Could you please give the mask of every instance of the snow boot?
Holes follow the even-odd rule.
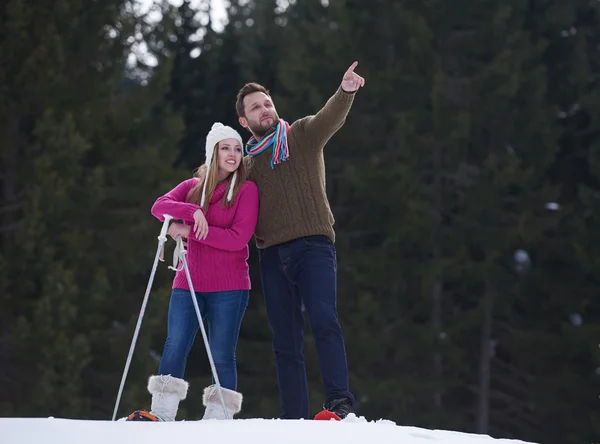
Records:
[[[314,418],[316,420],[329,420],[333,419],[339,421],[347,417],[347,415],[351,412],[352,406],[350,399],[346,398],[339,398],[326,402],[324,406],[324,410],[318,413]]]
[[[225,414],[217,386],[214,384],[205,388],[203,398],[203,405],[206,407],[204,415],[202,419],[233,419],[233,416],[240,411],[243,398],[242,394],[232,390],[222,387],[220,389],[222,393],[227,415]]]
[[[152,396],[151,411],[137,410],[127,417],[127,421],[174,421],[175,419],[178,407],[180,401],[186,399],[189,384],[185,380],[167,375],[160,375],[156,376],[151,376],[148,381],[148,390]]]

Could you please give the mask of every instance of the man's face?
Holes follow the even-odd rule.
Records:
[[[239,118],[240,125],[250,130],[255,137],[260,138],[264,137],[270,131],[275,128],[279,121],[279,117],[271,98],[263,92],[254,92],[245,96],[243,101],[245,116]]]

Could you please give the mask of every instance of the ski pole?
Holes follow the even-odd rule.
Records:
[[[186,258],[186,251],[181,236],[177,236],[177,246],[187,279],[193,304],[196,312],[199,324],[201,330],[211,369],[220,398],[224,413],[226,418],[230,418],[226,408],[219,380],[206,333],[201,313],[197,301]]]
[[[164,215],[164,220],[158,239],[158,245],[152,269],[141,308],[134,334],[132,342],[130,346],[129,352],[120,385],[112,417],[112,421],[115,420],[122,393],[127,375],[131,362],[134,350],[144,314],[149,297],[160,255],[167,239],[166,234],[168,229],[169,223],[172,218],[170,215]]]

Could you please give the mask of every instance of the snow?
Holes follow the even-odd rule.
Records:
[[[181,421],[165,423],[83,420],[55,418],[0,418],[0,441],[4,444],[132,444],[136,443],[151,444],[189,443],[202,444],[214,443],[223,444],[311,444],[315,443],[376,444],[526,444],[521,440],[494,439],[488,436],[440,430],[429,430],[416,427],[400,426],[389,420],[368,421],[352,414],[343,421],[324,421],[261,419],[209,420],[201,421]]]

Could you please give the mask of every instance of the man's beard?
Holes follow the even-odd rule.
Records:
[[[277,118],[272,118],[271,123],[266,123],[264,124],[260,121],[255,123],[253,122],[248,122],[250,129],[254,136],[258,139],[262,139],[266,135],[275,130],[279,120],[278,116]]]

